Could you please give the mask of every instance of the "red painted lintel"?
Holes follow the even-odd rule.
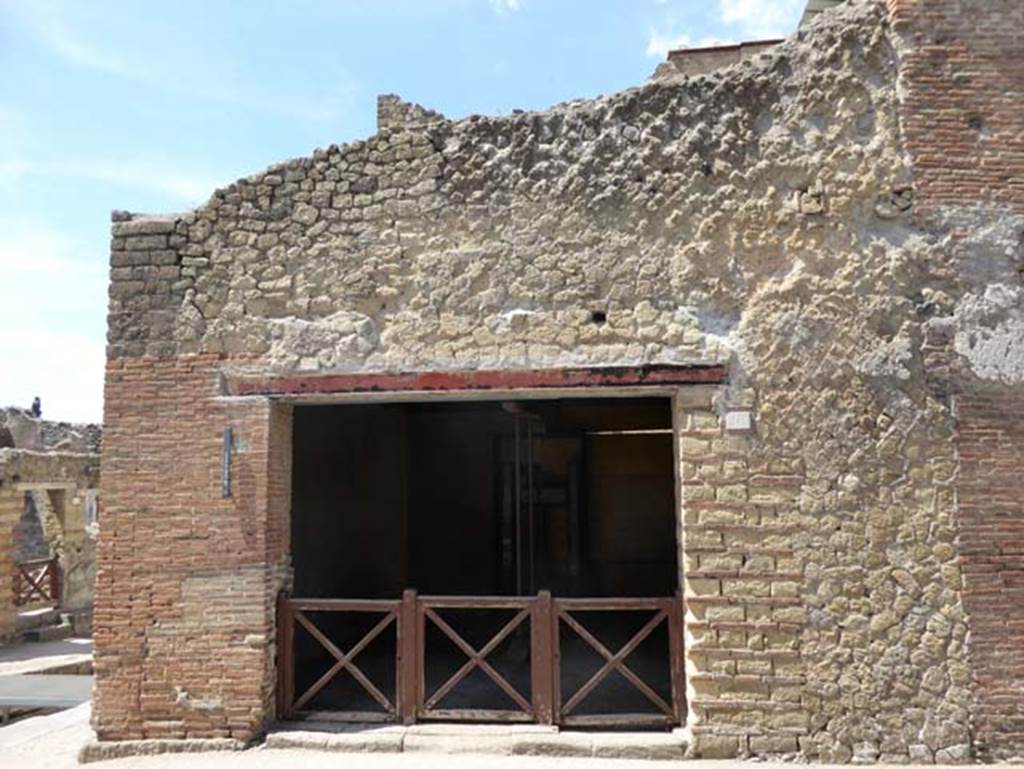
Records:
[[[716,365],[691,366],[652,365],[636,367],[607,367],[531,370],[484,370],[444,372],[321,374],[239,377],[228,377],[227,388],[230,395],[284,395],[374,393],[425,391],[461,391],[520,390],[608,387],[662,386],[723,383],[727,377],[726,367]]]

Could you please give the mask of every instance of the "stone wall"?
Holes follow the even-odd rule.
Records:
[[[382,94],[377,97],[377,130],[397,129],[421,126],[427,123],[440,121],[445,119],[441,113],[428,109],[417,104],[405,101],[395,94]]]
[[[710,758],[752,754],[794,754],[811,748],[809,714],[805,702],[807,678],[800,650],[808,614],[802,600],[804,576],[798,556],[800,527],[792,513],[804,478],[803,461],[799,455],[762,457],[751,452],[755,445],[748,434],[728,434],[723,428],[723,406],[753,408],[752,393],[726,393],[710,388],[690,388],[676,398],[682,500],[681,505],[681,556],[687,614],[685,618],[688,696],[694,749],[700,756]]]
[[[708,74],[722,68],[746,61],[764,52],[778,44],[779,40],[760,41],[700,48],[677,49],[669,52],[667,59],[656,70],[654,77],[659,78],[679,76],[692,76]]]
[[[99,453],[102,433],[101,427],[96,424],[59,422],[35,417],[29,410],[16,407],[0,408],[0,448],[18,448],[36,451],[58,451],[78,453]]]
[[[12,489],[0,487],[0,597],[7,597],[0,601],[0,644],[10,639],[15,635],[17,613],[11,598],[13,591],[13,529],[24,507],[24,493],[15,493]]]
[[[99,481],[99,458],[97,454],[63,452],[45,452],[6,448],[0,450],[0,581],[0,609],[0,641],[13,636],[15,611],[10,580],[15,561],[27,556],[58,556],[63,576],[61,608],[75,615],[78,626],[87,626],[91,610],[95,569],[95,533],[86,529],[84,518],[85,495],[97,488]],[[25,523],[28,511],[27,494],[33,499],[34,518]],[[29,529],[36,531],[29,542],[17,542],[17,535],[25,535]]]
[[[804,13],[801,19],[800,25],[803,26],[809,23],[820,14],[831,9],[845,1],[846,0],[808,0]]]
[[[931,270],[937,289],[934,316],[926,325],[926,363],[936,389],[948,391],[955,404],[959,468],[956,481],[960,562],[964,581],[964,604],[969,616],[972,724],[976,753],[989,759],[1024,755],[1024,581],[1024,488],[1021,471],[1024,448],[1021,416],[1024,399],[1024,114],[1019,106],[1024,96],[1024,5],[1007,0],[937,0],[927,3],[890,0],[897,42],[902,54],[901,87],[906,144],[914,163],[917,217],[938,246]]]
[[[168,218],[114,214],[103,483],[105,516],[98,583],[95,720],[100,738],[254,736],[272,713],[273,596],[287,580],[288,414],[263,397],[227,397],[222,380],[244,373],[428,371],[715,363],[728,365],[730,385],[677,398],[690,728],[695,756],[792,752],[835,761],[962,761],[973,751],[972,678],[963,577],[972,571],[958,550],[956,385],[979,340],[999,331],[1002,316],[971,310],[999,276],[982,270],[965,282],[947,231],[928,218],[934,190],[914,141],[914,43],[906,31],[893,32],[884,3],[862,0],[821,15],[798,36],[739,66],[692,78],[676,76],[607,97],[504,117],[386,125],[369,140],[320,150],[217,190],[200,209]],[[957,242],[998,243],[1003,219],[957,219]],[[235,496],[219,496],[222,429],[236,428]],[[726,432],[721,415],[737,404],[754,412],[755,430],[742,436]],[[927,4],[894,2],[899,24]]]

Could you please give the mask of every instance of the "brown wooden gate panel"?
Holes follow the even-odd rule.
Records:
[[[391,696],[385,693],[360,669],[355,660],[377,637],[393,626],[396,634],[400,633],[399,613],[401,602],[383,600],[303,599],[282,599],[279,604],[279,668],[278,709],[283,718],[305,717],[362,722],[398,720],[399,714],[399,693],[401,685],[401,638],[396,638],[396,677],[395,689]],[[311,711],[307,707],[318,693],[342,672],[347,672],[381,707],[382,711]],[[381,619],[347,651],[343,651],[318,627],[310,616],[310,612],[361,613],[381,614]],[[335,661],[313,684],[300,693],[295,692],[295,629],[302,626]]]
[[[684,690],[682,660],[681,603],[679,598],[553,598],[546,590],[533,597],[478,597],[418,596],[410,590],[399,600],[292,599],[282,595],[278,608],[279,652],[278,712],[282,718],[320,718],[349,721],[401,721],[409,724],[416,720],[511,721],[575,725],[636,725],[665,726],[682,723]],[[615,712],[581,715],[574,712],[612,672],[616,672],[657,709],[655,714],[626,714]],[[666,700],[628,666],[627,659],[654,630],[665,624],[669,647],[665,663],[670,683],[671,695]],[[602,658],[602,667],[574,692],[561,692],[562,658],[560,630],[564,624]],[[352,711],[310,711],[308,705],[341,672],[348,673],[381,708],[380,712]],[[613,652],[587,626],[586,613],[647,610],[652,616],[627,642]],[[441,706],[442,701],[478,669],[514,703],[515,709],[488,709]],[[508,638],[529,623],[529,694],[519,690],[488,659]],[[377,613],[381,618],[346,651],[338,647],[308,614],[312,612]],[[395,692],[384,691],[360,669],[355,658],[383,633],[395,632]],[[295,693],[295,628],[301,627],[331,656],[332,664],[304,692]],[[427,691],[427,628],[435,628],[465,656],[465,661],[442,683]],[[476,647],[444,617],[445,610],[480,612],[503,610],[515,612],[486,642]]]
[[[530,619],[536,598],[477,597],[454,597],[426,596],[420,598],[417,605],[417,634],[419,639],[417,664],[418,686],[417,717],[423,719],[480,721],[533,721],[537,718],[532,696],[525,696],[488,662],[487,657],[493,653],[503,641]],[[481,670],[516,705],[517,710],[463,708],[440,708],[438,704],[476,669]],[[443,609],[455,609],[479,611],[510,609],[517,612],[477,650],[439,614]],[[426,673],[426,631],[430,625],[439,629],[467,658],[466,662],[442,684],[431,692],[427,692]],[[535,661],[531,656],[531,668]]]
[[[60,600],[60,570],[58,557],[20,562],[14,565],[12,579],[13,600],[15,606],[22,606],[34,603],[46,603],[57,604]]]
[[[681,604],[678,598],[554,598],[555,615],[552,627],[555,643],[555,670],[553,678],[558,723],[569,725],[636,725],[676,725],[682,722],[684,688],[681,628]],[[654,714],[609,712],[574,716],[573,711],[613,672],[617,672],[660,711]],[[668,649],[666,664],[671,694],[667,701],[628,666],[626,660],[654,630],[663,624],[667,625]],[[563,623],[569,628],[603,659],[603,665],[581,686],[572,693],[561,692],[561,669],[562,661],[560,628]],[[652,615],[642,627],[613,654],[585,625],[580,615],[589,612],[634,612],[648,610]]]

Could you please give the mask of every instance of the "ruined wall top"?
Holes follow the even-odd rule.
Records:
[[[377,97],[377,131],[398,128],[410,128],[446,119],[443,114],[414,103],[406,101],[394,94],[382,94]]]
[[[865,0],[814,25],[814,40],[789,40],[753,60],[706,75],[646,84],[614,95],[505,116],[388,124],[373,137],[282,163],[217,191],[203,207],[178,217],[114,215],[109,336],[111,357],[203,351],[253,356],[274,369],[337,370],[724,362],[740,351],[738,331],[761,282],[801,261],[818,263],[812,254],[825,236],[855,241],[862,218],[875,219],[874,197],[888,198],[906,181],[893,114],[895,71],[881,4]],[[892,208],[874,227],[899,228],[907,210]],[[402,102],[388,97],[385,110]]]
[[[103,429],[98,424],[80,423],[72,423],[47,420],[34,416],[30,410],[12,406],[0,409],[0,448],[14,448],[46,452],[51,451],[81,453],[99,453]]]
[[[695,47],[685,47],[669,51],[665,61],[659,64],[652,76],[652,80],[680,76],[691,76],[705,74],[751,59],[783,42],[781,39],[764,39],[734,43],[727,43]],[[800,30],[806,27],[820,14],[841,4],[847,0],[809,0],[799,25]]]
[[[0,489],[23,484],[39,487],[73,487],[79,489],[95,489],[99,486],[100,466],[100,456],[96,453],[82,453],[62,451],[41,452],[24,449],[0,448]]]
[[[665,62],[660,64],[653,75],[655,79],[676,76],[692,76],[706,74],[750,59],[759,54],[763,53],[782,42],[778,39],[772,39],[696,48],[683,48],[670,51]]]
[[[847,0],[808,0],[808,2],[801,20],[800,25],[802,27],[808,24],[815,19],[818,15],[835,7]]]

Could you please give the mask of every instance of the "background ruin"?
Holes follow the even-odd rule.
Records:
[[[56,558],[59,570],[59,594],[49,603],[67,617],[67,632],[88,633],[91,627],[96,565],[96,547],[101,430],[98,425],[55,422],[35,417],[29,410],[10,407],[0,410],[0,597],[0,641],[17,639],[21,630],[38,635],[40,628],[18,627],[17,616],[19,611],[46,603],[37,592],[33,592],[29,607],[16,606],[14,578],[17,566]],[[57,632],[51,628],[43,628],[44,633]]]

